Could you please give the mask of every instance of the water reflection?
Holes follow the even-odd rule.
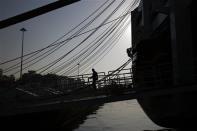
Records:
[[[96,112],[90,115],[88,115],[86,120],[76,129],[73,131],[136,131],[151,130],[162,129],[162,127],[160,127],[154,124],[145,114],[139,105],[136,100],[128,100],[130,101],[125,101],[110,103],[105,104],[99,108]]]

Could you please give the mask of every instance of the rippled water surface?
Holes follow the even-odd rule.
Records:
[[[78,129],[75,129],[75,131],[134,131],[153,130],[160,129],[163,127],[160,127],[154,124],[145,114],[136,100],[128,100],[130,101],[125,101],[110,103],[105,104],[93,114],[89,115],[83,124],[80,125]]]

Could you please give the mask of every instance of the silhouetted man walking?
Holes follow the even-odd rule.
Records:
[[[93,69],[92,70],[93,74],[92,75],[92,80],[93,78],[92,85],[95,90],[96,88],[96,81],[98,80],[98,76],[97,72]]]

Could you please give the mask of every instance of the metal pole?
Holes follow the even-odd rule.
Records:
[[[13,25],[26,20],[30,19],[43,14],[47,13],[56,9],[58,9],[67,5],[74,4],[72,3],[77,2],[81,0],[56,0],[55,2],[45,5],[29,11],[15,16],[7,19],[3,20],[0,21],[0,29]]]
[[[21,63],[20,74],[20,78],[22,78],[22,74],[23,66],[22,68],[23,62],[23,52],[24,38],[24,32],[27,31],[25,28],[23,28],[19,30],[22,31],[22,43],[21,56]]]

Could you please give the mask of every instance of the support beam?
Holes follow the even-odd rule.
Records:
[[[171,30],[171,37],[172,53],[173,69],[174,85],[178,85],[191,84],[195,82],[194,71],[194,63],[193,50],[192,31],[191,20],[190,11],[187,4],[187,0],[181,0],[183,1],[177,0],[173,0],[171,4],[172,5],[174,5],[171,8],[170,18]]]
[[[73,3],[76,2],[81,1],[79,0],[59,0],[57,1],[44,6],[40,7],[24,13],[10,18],[0,21],[0,29],[13,25],[18,23],[32,18],[46,13],[62,7]]]

